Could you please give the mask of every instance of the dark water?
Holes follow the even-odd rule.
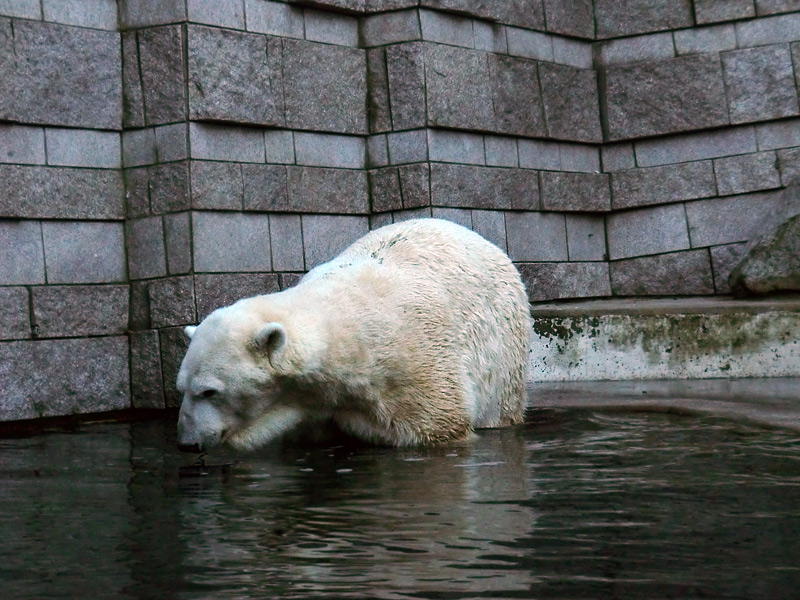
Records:
[[[192,461],[174,450],[173,422],[86,426],[82,431],[0,441],[0,588],[1,598],[454,598],[800,598],[800,438],[797,433],[757,428],[711,418],[553,410],[532,413],[528,426],[484,433],[467,445],[426,451],[343,447],[321,448],[275,448],[256,457],[209,457],[207,469],[181,469]]]

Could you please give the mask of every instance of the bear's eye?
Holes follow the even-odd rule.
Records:
[[[201,392],[200,396],[205,399],[208,399],[213,397],[217,395],[217,390],[213,389],[207,389],[202,392]]]

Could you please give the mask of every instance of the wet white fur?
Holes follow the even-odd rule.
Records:
[[[330,262],[311,270],[296,287],[278,293],[246,299],[212,313],[194,330],[186,328],[192,339],[178,376],[178,388],[185,393],[179,424],[182,442],[210,447],[222,441],[239,448],[254,448],[290,429],[305,418],[331,418],[347,431],[372,442],[395,445],[436,443],[465,438],[473,428],[501,426],[521,421],[524,404],[524,384],[530,322],[528,300],[518,273],[502,251],[471,231],[447,221],[426,219],[402,222],[373,231]],[[258,336],[277,323],[286,336],[270,337],[268,344]],[[212,389],[214,397],[202,397]]]

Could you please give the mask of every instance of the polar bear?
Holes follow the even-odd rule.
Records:
[[[522,421],[530,323],[529,301],[518,271],[500,249],[472,231],[454,223],[437,219],[419,219],[396,223],[372,231],[342,252],[338,257],[309,271],[296,286],[277,293],[244,299],[212,313],[197,326],[184,330],[191,341],[177,377],[177,389],[184,395],[177,424],[181,450],[203,452],[221,443],[243,450],[256,448],[305,421],[332,420],[342,431],[374,444],[397,446],[438,444],[467,438],[473,429],[504,426]]]

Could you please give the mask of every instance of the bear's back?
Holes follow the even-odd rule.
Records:
[[[396,223],[373,231],[353,244],[322,268],[329,274],[341,273],[346,281],[351,268],[359,272],[369,271],[371,279],[383,280],[396,296],[397,303],[392,306],[413,317],[415,323],[405,323],[420,345],[423,360],[432,361],[455,360],[466,389],[467,408],[474,427],[493,427],[521,421],[524,404],[524,387],[530,327],[530,316],[527,294],[518,272],[504,252],[471,230],[451,222],[437,219],[419,219]]]

